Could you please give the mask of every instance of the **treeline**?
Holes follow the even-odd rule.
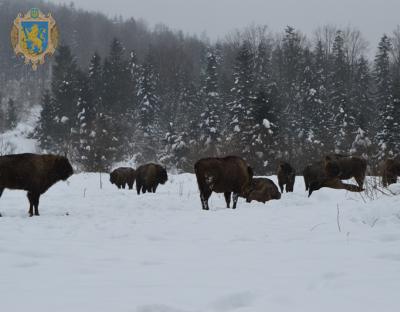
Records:
[[[284,158],[299,168],[326,153],[362,154],[373,163],[398,152],[399,145],[400,89],[400,64],[390,38],[383,35],[372,67],[363,55],[362,42],[358,32],[327,29],[321,29],[321,36],[314,46],[307,44],[306,38],[289,26],[280,40],[272,40],[263,27],[254,27],[224,42],[205,46],[198,71],[194,71],[183,48],[175,68],[169,68],[170,81],[164,81],[161,63],[170,61],[162,58],[162,51],[150,44],[143,60],[138,61],[134,51],[127,51],[119,40],[113,39],[108,56],[103,61],[97,53],[93,55],[87,70],[80,69],[68,46],[60,47],[55,61],[51,91],[43,95],[43,109],[37,132],[43,150],[68,153],[87,170],[106,170],[114,163],[130,157],[140,162],[156,160],[183,170],[190,170],[194,161],[200,157],[233,154],[244,156],[259,174],[275,169],[275,160]]]
[[[354,29],[325,26],[318,29],[311,39],[291,27],[287,27],[283,33],[273,34],[265,26],[254,26],[229,34],[225,39],[215,43],[174,32],[161,24],[150,30],[144,22],[119,19],[109,20],[102,15],[89,13],[64,6],[50,6],[62,31],[62,44],[56,55],[34,74],[11,55],[12,51],[0,49],[0,54],[9,53],[8,58],[0,57],[0,69],[6,69],[7,74],[0,70],[0,87],[3,97],[1,114],[6,118],[10,98],[18,109],[24,101],[28,106],[39,102],[43,108],[35,134],[44,150],[67,154],[85,170],[108,170],[114,162],[135,158],[138,162],[156,160],[185,171],[192,170],[192,165],[199,157],[232,154],[244,156],[259,174],[275,171],[276,159],[285,159],[298,168],[326,153],[360,154],[368,157],[370,164],[377,164],[380,159],[399,153],[400,49],[400,31],[396,30],[389,36],[383,35],[377,47],[375,59],[371,60],[366,57],[367,45],[360,32]],[[21,6],[29,1],[1,2],[0,23],[5,23],[1,16],[7,16],[10,24],[18,11],[29,10]],[[0,37],[5,36],[2,27]]]

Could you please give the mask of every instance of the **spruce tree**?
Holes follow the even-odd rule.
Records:
[[[52,148],[53,152],[62,153],[69,153],[72,148],[72,141],[74,136],[77,112],[77,102],[79,95],[79,84],[78,69],[75,57],[71,53],[69,46],[60,46],[55,57],[55,65],[53,66],[52,93],[52,101],[55,113],[54,122],[51,133],[52,140],[54,144]]]
[[[254,149],[252,148],[256,134],[255,135],[254,108],[254,57],[251,51],[251,46],[249,41],[244,41],[238,51],[235,62],[234,74],[234,86],[231,91],[233,100],[230,104],[230,122],[229,124],[231,133],[230,136],[230,148],[231,152],[240,152],[250,158],[256,157]]]
[[[356,130],[356,135],[352,144],[351,153],[354,154],[362,155],[366,158],[369,158],[371,153],[371,147],[372,143],[370,137],[372,133],[371,129],[374,119],[375,111],[373,105],[371,89],[371,79],[368,61],[362,56],[356,63],[353,82],[351,102],[354,114]]]
[[[34,137],[38,139],[40,147],[43,151],[54,151],[55,141],[54,142],[55,135],[56,119],[57,115],[56,106],[55,106],[49,90],[45,90],[42,96],[41,104],[42,108],[38,122],[34,132]]]
[[[394,106],[392,89],[393,83],[390,71],[390,59],[389,57],[392,47],[389,37],[384,35],[379,42],[378,51],[375,58],[374,71],[374,75],[376,86],[375,102],[376,108],[379,113],[378,120],[378,126],[376,134],[376,141],[379,148],[378,155],[378,159],[382,159],[386,156],[392,156],[396,152],[395,148],[396,144],[393,134],[396,127],[397,120],[394,119]]]
[[[142,72],[139,80],[138,99],[138,127],[142,134],[142,142],[139,142],[140,146],[141,154],[142,159],[149,160],[155,160],[156,158],[157,152],[160,147],[160,141],[162,137],[160,126],[160,100],[157,94],[157,90],[159,82],[159,76],[154,66],[155,61],[153,48],[150,46],[144,62],[142,66]]]
[[[200,140],[199,142],[203,149],[204,154],[211,156],[216,156],[219,154],[218,145],[221,141],[220,134],[221,136],[221,110],[222,100],[220,96],[217,57],[216,55],[212,50],[207,53],[207,63],[205,71],[205,76],[203,80],[203,86],[201,90],[201,101],[204,106],[204,110],[201,115],[200,130]]]
[[[76,139],[74,140],[74,149],[76,154],[76,158],[86,171],[95,171],[94,160],[95,145],[94,136],[94,127],[96,119],[96,112],[94,106],[94,98],[89,85],[89,81],[87,75],[83,73],[80,73],[79,82],[80,87],[78,100],[77,101],[77,105],[78,111],[76,121],[75,131]]]
[[[332,87],[330,95],[331,108],[334,113],[334,121],[332,131],[334,131],[335,147],[335,151],[338,153],[344,153],[348,151],[355,133],[354,124],[354,117],[351,110],[349,90],[350,74],[350,70],[346,58],[343,33],[341,31],[337,31],[332,51],[333,55],[333,70],[331,74],[331,79]]]
[[[94,171],[107,171],[110,169],[115,157],[114,154],[116,149],[115,142],[111,134],[113,125],[113,121],[111,116],[103,103],[104,90],[103,71],[102,61],[100,55],[96,53],[91,58],[88,71],[88,86],[92,101],[92,108],[95,114],[94,118],[95,122],[92,126],[89,138],[89,146],[91,146],[91,153],[92,160],[88,162]]]
[[[109,55],[104,62],[104,77],[103,75],[104,86],[102,100],[105,111],[103,112],[110,118],[105,118],[114,122],[108,131],[112,141],[111,148],[115,152],[112,156],[112,161],[120,161],[125,157],[128,151],[130,138],[129,131],[129,119],[128,110],[131,105],[131,85],[130,72],[128,62],[125,57],[125,49],[121,42],[116,38],[112,42]]]

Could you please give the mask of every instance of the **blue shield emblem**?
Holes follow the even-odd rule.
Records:
[[[49,23],[46,21],[21,21],[21,37],[22,50],[29,54],[34,55],[38,55],[43,53],[47,50],[49,37]]]

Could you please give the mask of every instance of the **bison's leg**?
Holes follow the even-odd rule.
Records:
[[[352,192],[361,192],[363,191],[362,187],[359,187],[355,185],[343,183],[342,181],[338,179],[333,179],[335,180],[326,181],[323,186],[332,188],[337,189],[345,189]]]
[[[236,209],[236,207],[239,195],[237,193],[233,193],[233,205],[232,209]]]
[[[28,213],[31,218],[33,215],[34,198],[34,195],[32,193],[28,192],[27,195],[30,205]]]
[[[137,181],[136,186],[137,194],[140,195],[141,187],[142,187],[141,183]]]
[[[4,188],[0,188],[0,197],[1,197],[4,190]]]
[[[365,175],[363,174],[359,176],[354,177],[356,178],[355,179],[360,188],[363,188],[364,181],[365,179]]]
[[[305,190],[308,191],[309,190],[309,186],[308,179],[304,176]]]
[[[308,197],[310,197],[313,192],[313,191],[318,190],[322,187],[327,185],[323,185],[323,183],[319,182],[311,182],[310,184],[309,182],[308,189],[309,192]]]
[[[133,188],[133,182],[129,182],[128,184],[129,190],[132,190]]]
[[[38,206],[39,208],[39,202],[40,194],[34,194],[34,204],[35,212],[35,216],[39,216],[39,211]]]
[[[280,183],[278,183],[282,194],[284,191],[284,184],[279,182]]]
[[[210,190],[206,190],[202,192],[200,192],[200,196],[202,204],[202,209],[205,210],[209,210],[208,200],[211,195],[212,192]]]
[[[122,188],[125,189],[126,185],[125,181],[122,185]]]
[[[231,192],[225,192],[224,195],[227,207],[228,208],[230,208],[231,194]]]

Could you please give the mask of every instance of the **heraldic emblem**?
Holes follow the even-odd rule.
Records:
[[[24,56],[26,64],[32,63],[33,70],[36,70],[38,64],[44,64],[45,56],[54,54],[56,48],[57,48],[59,35],[55,20],[53,18],[50,13],[46,16],[38,8],[33,8],[24,15],[20,13],[14,21],[11,33],[11,40],[14,51],[17,55],[21,54]]]

